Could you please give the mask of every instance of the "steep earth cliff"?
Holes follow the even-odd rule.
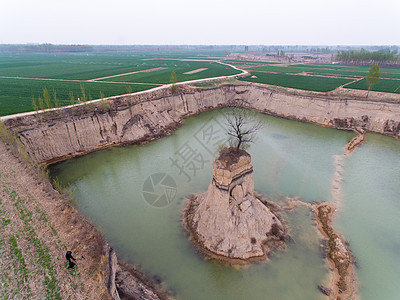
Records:
[[[171,94],[170,88],[116,97],[84,106],[78,106],[37,114],[29,114],[19,117],[8,117],[4,119],[7,126],[17,132],[22,142],[38,163],[49,163],[115,145],[148,141],[169,133],[179,125],[183,118],[211,109],[228,106],[241,106],[267,114],[346,130],[361,129],[400,138],[400,104],[359,100],[342,100],[319,96],[304,96],[278,92],[257,84],[228,84],[209,89],[183,88],[176,94]]]

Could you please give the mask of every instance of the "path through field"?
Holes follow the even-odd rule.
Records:
[[[98,78],[87,80],[88,81],[97,81],[111,78],[116,77],[127,75],[129,75],[139,73],[144,73],[156,71],[161,70],[167,69],[170,67],[156,67],[158,68],[154,68],[145,70],[136,71],[125,73],[108,76]]]
[[[64,79],[45,78],[41,78],[21,77],[1,76],[0,77],[0,78],[11,79],[25,79],[43,81],[50,81],[71,82],[82,82],[80,83],[89,82],[98,82],[98,80],[107,78],[116,77],[123,75],[127,75],[125,74],[119,74],[117,75],[110,76],[108,77],[95,79],[85,80]],[[110,81],[101,81],[101,83],[116,84],[129,84],[150,85],[158,85],[160,86],[164,84],[150,83],[130,82]],[[141,71],[137,72],[127,73],[128,74],[138,73]]]

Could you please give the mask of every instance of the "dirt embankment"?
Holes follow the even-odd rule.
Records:
[[[0,141],[0,145],[1,217],[5,221],[1,223],[0,237],[2,245],[0,247],[1,255],[0,266],[2,277],[4,281],[0,289],[3,297],[33,299],[55,298],[59,297],[64,298],[82,299],[86,297],[94,299],[101,297],[107,299],[108,293],[105,284],[108,274],[108,246],[96,228],[74,209],[56,192],[45,178],[39,175],[35,168],[23,162],[12,154],[6,145]],[[72,270],[66,269],[65,251],[70,249],[77,260],[77,267]]]
[[[327,241],[327,257],[333,271],[333,275],[331,281],[330,289],[322,289],[328,292],[327,293],[330,299],[344,300],[347,299],[355,299],[357,296],[357,292],[356,279],[354,267],[355,263],[351,252],[348,248],[343,238],[339,234],[335,232],[331,225],[335,207],[332,203],[323,203],[313,207],[316,215],[317,225],[319,230]]]
[[[138,277],[136,273],[118,264],[115,253],[95,227],[71,206],[67,200],[54,189],[45,176],[38,173],[37,169],[14,155],[9,147],[0,140],[0,294],[0,298],[9,299],[119,299],[118,294],[140,296],[144,299],[159,299],[164,297],[144,276]],[[67,269],[65,254],[67,250],[71,250],[77,265],[72,269]],[[117,290],[115,282],[115,278],[117,282]]]
[[[346,154],[350,154],[352,152],[358,147],[364,143],[366,139],[365,132],[361,132],[357,130],[354,131],[358,134],[358,135],[349,141],[350,142],[346,145],[345,152]]]
[[[168,134],[178,126],[184,118],[212,109],[229,106],[241,106],[271,115],[346,130],[360,129],[369,132],[374,132],[400,138],[400,104],[350,99],[338,99],[314,93],[307,95],[290,93],[255,84],[228,84],[207,89],[183,87],[175,94],[171,94],[170,89],[161,89],[156,91],[115,97],[99,102],[42,113],[12,118],[8,117],[5,122],[8,127],[17,132],[28,151],[38,163],[50,163],[116,145],[146,142]]]

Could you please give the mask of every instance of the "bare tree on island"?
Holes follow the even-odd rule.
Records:
[[[231,117],[226,117],[226,123],[227,127],[226,132],[229,137],[231,137],[230,146],[235,148],[237,150],[241,149],[243,150],[247,148],[250,143],[254,143],[256,139],[256,132],[263,127],[263,123],[261,121],[255,122],[251,120],[248,112],[242,109],[238,110],[240,111],[235,111]]]

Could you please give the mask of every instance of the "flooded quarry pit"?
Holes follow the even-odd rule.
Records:
[[[172,291],[176,299],[326,299],[317,286],[330,286],[331,272],[326,258],[329,254],[317,225],[315,214],[310,205],[323,202],[332,203],[336,208],[332,228],[343,237],[356,262],[354,282],[362,299],[395,299],[400,292],[397,282],[400,282],[400,201],[400,142],[390,137],[367,133],[365,142],[351,153],[345,153],[346,144],[357,134],[255,113],[252,117],[266,124],[257,133],[256,142],[249,147],[254,173],[254,190],[261,196],[281,207],[292,208],[279,210],[279,215],[285,223],[290,237],[283,251],[270,251],[267,262],[238,266],[216,261],[199,254],[183,227],[182,214],[189,197],[205,192],[212,179],[213,169],[212,163],[217,156],[220,145],[226,141],[225,116],[232,114],[232,108],[221,108],[188,118],[173,134],[145,144],[111,148],[67,160],[50,166],[51,176],[73,192],[78,210],[100,228],[109,244],[114,248],[120,260],[133,265],[139,265],[146,275],[160,280],[164,288]]]

